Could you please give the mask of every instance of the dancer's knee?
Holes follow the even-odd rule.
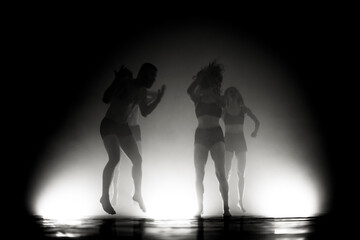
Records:
[[[107,167],[114,168],[116,167],[120,160],[119,158],[115,157],[109,157],[109,159],[107,163]]]
[[[220,182],[225,181],[227,181],[226,175],[224,171],[216,171],[216,175],[218,179]]]
[[[237,171],[238,179],[240,180],[244,179],[245,175],[244,177],[244,172],[242,171]]]

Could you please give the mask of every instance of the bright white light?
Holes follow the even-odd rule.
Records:
[[[253,186],[256,186],[256,189],[249,190],[250,194],[249,198],[247,200],[253,208],[253,211],[259,214],[271,217],[306,217],[313,216],[319,213],[319,208],[318,204],[320,197],[315,185],[308,176],[301,174],[301,169],[287,169],[285,165],[280,171],[276,171],[274,175],[270,177],[265,175],[262,179],[257,179]]]
[[[169,239],[176,238],[173,236],[181,236],[181,235],[185,236],[193,233],[194,230],[192,221],[188,219],[157,219],[159,220],[152,221],[148,224],[155,226],[154,227],[150,227],[146,229],[147,236],[151,236],[158,235],[160,230],[163,235],[164,236],[168,238],[165,239]]]
[[[306,174],[302,165],[281,164],[279,158],[277,164],[272,167],[265,164],[260,168],[249,161],[247,172],[245,195],[244,200],[247,214],[274,217],[307,217],[319,214],[321,194],[315,181]],[[131,199],[133,188],[131,176],[131,164],[125,158],[121,166],[119,188],[120,198],[118,204],[114,207],[118,215],[139,216],[157,219],[179,219],[192,218],[196,212],[197,208],[194,174],[190,174],[189,166],[177,166],[172,167],[163,164],[162,171],[154,172],[145,164],[144,168],[143,195],[147,210],[146,214],[142,213],[137,206]],[[61,171],[53,175],[53,179],[46,182],[37,197],[35,209],[36,213],[46,218],[57,219],[73,219],[96,215],[106,215],[103,211],[99,202],[101,190],[101,165],[95,178],[81,169]],[[205,187],[204,204],[204,214],[221,215],[221,200],[218,190],[218,183],[214,174],[213,163],[209,160],[204,183]],[[236,174],[230,187],[231,196],[236,197]],[[233,216],[237,214],[235,206],[230,206]],[[274,163],[274,160],[269,159],[269,163]],[[229,200],[234,203],[234,199]]]
[[[91,190],[87,184],[74,176],[70,176],[67,178],[58,178],[57,180],[50,183],[46,186],[38,197],[35,208],[35,212],[45,218],[62,220],[71,219],[79,219],[90,215],[90,214],[98,212],[99,204],[96,200],[100,197],[93,195],[97,192]]]
[[[152,189],[144,189],[144,193],[146,197],[147,211],[147,216],[151,218],[160,219],[179,219],[192,218],[196,212],[196,208],[197,204],[195,194],[195,187],[187,182],[186,179],[167,178],[167,180],[160,181],[153,185]]]
[[[300,158],[297,149],[289,143],[288,136],[282,138],[271,132],[257,137],[255,144],[249,140],[249,148],[257,150],[247,152],[248,159],[245,176],[245,190],[244,203],[248,215],[257,215],[273,217],[309,217],[319,213],[325,198],[319,180],[322,176],[317,176],[304,159]],[[174,141],[167,140],[162,134],[151,136],[149,122],[144,122],[143,127],[144,131],[143,150],[143,182],[142,191],[147,210],[146,214],[142,213],[139,208],[131,199],[133,192],[133,185],[131,173],[131,162],[126,157],[122,157],[120,164],[120,179],[118,186],[120,195],[118,203],[114,208],[118,215],[147,217],[158,219],[177,219],[192,218],[196,212],[197,206],[195,184],[195,172],[193,164],[193,143],[187,139],[193,139],[193,132],[189,131],[172,137]],[[50,165],[44,168],[48,174],[42,179],[41,186],[36,190],[35,213],[47,218],[58,219],[81,218],[97,215],[107,215],[103,210],[100,203],[102,172],[107,160],[107,155],[100,140],[88,137],[80,144],[69,144],[63,147],[63,151],[55,155],[54,166]],[[205,191],[204,196],[204,215],[222,215],[222,200],[220,196],[213,161],[209,159],[206,166],[206,172],[204,182]],[[237,196],[236,169],[234,171],[230,188],[230,210],[233,215],[243,214],[236,211]],[[157,123],[157,118],[152,120]]]
[[[71,238],[80,237],[80,234],[66,233],[61,232],[57,232],[55,235],[56,237],[63,238]]]
[[[301,220],[294,221],[288,220],[290,221],[278,222],[272,222],[272,224],[274,228],[274,234],[293,234],[291,235],[300,234],[304,234],[309,232],[312,230],[309,222],[305,221],[299,221]],[[297,238],[300,239],[305,239],[303,238]]]

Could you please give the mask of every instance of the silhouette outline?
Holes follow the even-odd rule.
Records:
[[[141,129],[139,124],[140,112],[139,106],[135,106],[131,114],[129,115],[128,122],[130,129],[134,137],[138,147],[140,154],[142,154],[141,135]],[[120,164],[119,162],[116,166],[114,171],[112,183],[110,187],[112,189],[111,191],[112,195],[111,198],[111,202],[112,206],[116,206],[117,205],[119,193],[118,188],[118,183],[120,180],[120,174],[119,176],[120,168]],[[150,103],[156,99],[157,92],[153,91],[147,91],[147,99],[148,103]]]
[[[211,61],[208,65],[204,67],[193,77],[193,81],[188,88],[187,92],[195,106],[195,112],[198,122],[198,124],[195,132],[194,151],[194,163],[196,175],[196,187],[198,206],[198,210],[195,216],[200,218],[203,213],[203,202],[204,186],[203,182],[205,174],[205,167],[209,153],[209,151],[214,162],[216,174],[219,184],[219,188],[223,203],[223,217],[231,217],[228,202],[228,184],[225,173],[225,148],[223,132],[219,122],[221,117],[222,109],[225,105],[224,99],[220,94],[223,77],[223,73],[224,69],[223,65],[219,64],[215,61]]]
[[[138,105],[142,116],[146,117],[154,110],[161,100],[165,91],[165,84],[158,90],[156,99],[149,104],[146,100],[147,90],[156,82],[157,67],[150,63],[144,63],[140,68],[137,77],[133,80],[131,71],[126,68],[122,65],[118,71],[114,71],[115,77],[111,85],[105,90],[102,101],[110,106],[100,124],[100,133],[106,150],[108,154],[108,161],[103,169],[102,180],[102,193],[100,202],[105,212],[109,214],[116,214],[116,213],[110,202],[109,193],[110,187],[113,177],[114,170],[120,159],[120,147],[133,164],[132,169],[132,176],[134,184],[134,194],[132,198],[139,206],[142,211],[146,213],[146,208],[143,200],[141,186],[142,188],[142,157],[139,150],[128,123],[128,118],[136,106]]]
[[[245,174],[246,158],[247,146],[243,128],[244,128],[244,121],[246,116],[248,116],[255,122],[255,127],[251,135],[251,136],[256,138],[260,123],[256,116],[244,103],[242,95],[236,87],[229,87],[224,91],[225,105],[223,109],[222,119],[224,123],[225,127],[225,169],[228,182],[230,181],[232,162],[234,155],[237,161],[237,170],[238,182],[237,187],[239,200],[237,205],[242,212],[246,212],[243,202],[245,183]]]

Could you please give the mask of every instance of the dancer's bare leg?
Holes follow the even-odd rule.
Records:
[[[203,182],[205,174],[205,166],[207,161],[208,155],[208,149],[203,146],[199,144],[195,144],[194,155],[194,163],[196,175],[196,187],[198,206],[198,210],[195,216],[200,218],[203,213],[203,201],[204,187]]]
[[[106,212],[110,214],[114,214],[116,213],[112,206],[110,202],[109,196],[109,192],[110,186],[113,176],[113,174],[114,170],[120,159],[120,154],[119,143],[118,138],[114,135],[109,135],[104,137],[103,142],[109,157],[109,159],[107,163],[104,168],[103,172],[102,181],[103,179],[102,186],[102,195],[100,199],[100,203],[101,203],[104,210]]]
[[[133,200],[136,201],[143,212],[146,212],[146,208],[144,202],[143,203],[142,190],[142,158],[139,151],[136,141],[134,140],[133,136],[127,136],[129,137],[122,138],[120,141],[120,145],[125,153],[129,158],[133,164],[132,169],[132,176],[134,183],[135,192],[133,196]]]
[[[111,186],[112,191],[111,204],[114,206],[116,206],[118,199],[118,193],[119,195],[118,186],[119,176],[120,168],[120,164],[118,163],[115,168],[113,175],[113,178]]]
[[[226,151],[225,154],[225,174],[227,178],[228,183],[229,182],[231,174],[232,161],[234,154],[234,152],[230,151]]]
[[[237,161],[237,165],[238,183],[238,195],[239,199],[238,206],[239,207],[241,211],[246,212],[246,210],[244,207],[243,200],[245,185],[245,175],[246,157],[246,152],[237,152],[236,155]]]
[[[113,191],[109,191],[112,193],[111,200],[111,202],[112,206],[116,206],[116,205],[118,201],[119,196],[118,183],[120,179],[119,178],[120,168],[120,164],[119,162],[116,166],[114,171],[112,183],[110,189]],[[141,141],[137,141],[137,145],[140,153],[141,155]],[[121,156],[121,152],[120,150],[120,154]]]
[[[229,189],[227,179],[225,173],[225,147],[223,142],[222,142],[215,144],[210,150],[212,158],[214,161],[216,171],[216,175],[219,182],[219,188],[223,201],[223,209],[224,213],[222,214],[226,217],[231,216],[229,209],[228,200],[228,195]]]

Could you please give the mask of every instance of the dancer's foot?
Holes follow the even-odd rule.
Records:
[[[246,212],[246,210],[241,202],[239,202],[238,205],[237,205],[242,212]]]
[[[199,209],[195,215],[195,218],[202,218],[203,210],[201,209]]]
[[[224,210],[223,217],[230,218],[228,217],[232,217],[232,215],[231,215],[229,210]]]
[[[143,212],[146,212],[146,208],[145,205],[141,196],[134,195],[132,199],[136,202],[137,202],[140,208]]]
[[[109,214],[114,215],[112,214],[116,214],[116,213],[112,206],[111,205],[111,204],[108,198],[101,197],[100,199],[100,203],[101,203],[104,210],[106,212]]]

